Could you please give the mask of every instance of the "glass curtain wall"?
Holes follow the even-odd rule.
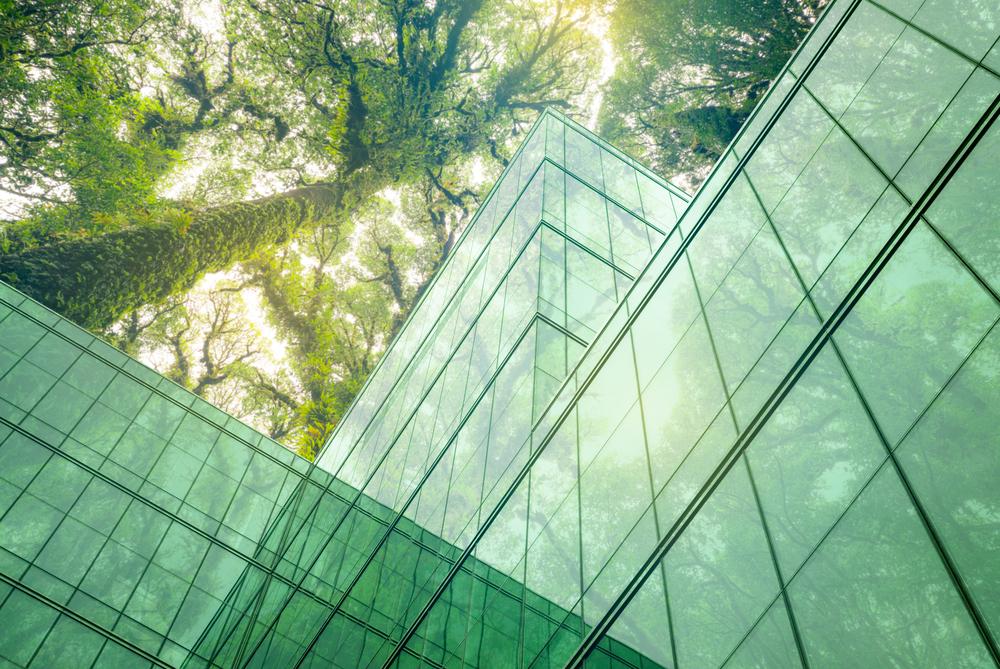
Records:
[[[557,113],[543,115],[313,467],[6,287],[0,286],[0,655],[13,666],[417,667],[758,668],[787,667],[1000,667],[1000,440],[1000,169],[1000,6],[956,0],[835,0],[692,201]]]
[[[239,577],[249,569],[264,570],[256,549],[265,531],[293,496],[324,488],[328,481],[305,461],[0,282],[0,654],[4,666],[61,667],[168,667],[181,665]]]
[[[288,508],[264,547],[277,569],[299,583],[292,591],[281,582],[246,580],[230,599],[231,614],[217,618],[198,651],[204,659],[249,666],[277,666],[308,656],[310,662],[359,667],[382,661],[405,628],[400,622],[425,593],[421,589],[451,568],[489,510],[505,502],[503,494],[528,455],[521,447],[538,417],[654,251],[665,243],[677,245],[676,217],[688,198],[567,119],[549,111],[540,118],[443,269],[318,460],[318,466],[357,491],[351,503],[331,507],[321,498],[302,498]],[[414,526],[438,537],[428,550],[414,544]],[[302,589],[321,594],[329,607],[300,603]],[[355,651],[348,660],[339,649],[356,636]],[[384,634],[373,642],[358,619]],[[538,600],[543,617],[562,618],[547,614],[553,603]],[[487,559],[481,568],[492,579],[494,560]]]
[[[1000,454],[996,433],[1000,408],[1000,273],[998,80],[1000,8],[990,3],[841,0],[833,4],[681,218],[681,244],[660,249],[523,445],[527,459],[500,510],[490,513],[453,570],[430,581],[387,665],[410,666],[405,650],[444,666],[502,666],[673,667],[991,667],[1000,661],[998,526]],[[519,583],[571,612],[561,625],[509,624],[510,612],[529,597]],[[468,597],[475,557],[507,573],[508,583],[486,598]]]
[[[381,365],[384,371],[399,363],[401,377],[376,404],[391,403],[396,424],[381,426],[385,439],[373,433],[337,466],[313,466],[0,283],[0,629],[0,657],[15,666],[293,666],[326,628],[339,630],[336,661],[350,664],[386,645],[400,593],[412,589],[427,566],[453,563],[462,551],[441,537],[457,538],[512,466],[509,460],[584,349],[675,223],[688,198],[567,119],[550,112],[543,115]],[[479,586],[492,589],[504,576],[481,564]],[[536,597],[538,614],[557,621],[567,613]],[[567,152],[570,162],[593,161],[583,175],[565,169]],[[358,416],[375,391],[368,389],[351,413]]]

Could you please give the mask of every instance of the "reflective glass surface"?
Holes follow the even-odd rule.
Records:
[[[16,667],[489,667],[698,668],[1000,666],[1000,413],[1000,170],[998,13],[993,2],[948,0],[835,0],[693,200],[555,111],[542,115],[314,465],[309,464],[0,283],[0,659]]]

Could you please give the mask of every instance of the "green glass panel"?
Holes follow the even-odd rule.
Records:
[[[135,500],[129,507],[113,533],[112,538],[146,558],[151,558],[165,533],[170,525],[170,520],[155,509]]]
[[[204,590],[209,594],[221,599],[227,594],[240,576],[246,566],[246,562],[231,552],[212,544],[206,554],[205,559],[194,581],[195,585]]]
[[[93,477],[70,511],[70,515],[105,535],[110,535],[115,526],[129,505],[129,496],[117,488],[97,478]]]
[[[11,433],[0,447],[0,476],[21,489],[26,488],[51,457],[51,453],[48,449],[29,438],[19,433]]]
[[[25,493],[17,500],[0,521],[0,546],[26,560],[33,560],[41,550],[61,521],[63,514],[55,508],[29,494]]]
[[[922,5],[926,4],[926,0],[883,0],[880,3],[883,7],[896,14],[904,20],[908,21],[912,19],[914,14],[920,9]]]
[[[993,47],[984,59],[983,64],[992,68],[994,72],[1000,70],[1000,42],[999,42],[993,46]]]
[[[810,287],[830,263],[848,238],[865,218],[885,188],[886,182],[845,133],[835,128],[817,151],[791,188],[783,201],[773,212],[772,219],[780,237],[805,284]]]
[[[916,417],[920,414],[1000,313],[1000,308],[927,227],[920,224],[909,236],[882,273],[854,309],[835,337],[851,370],[890,443],[895,444]]]
[[[55,610],[19,591],[13,591],[0,608],[0,629],[5,630],[0,636],[0,657],[5,658],[16,666],[26,666],[42,643],[49,630],[56,621],[59,615]]]
[[[201,470],[185,500],[189,504],[200,511],[220,520],[223,517],[238,487],[238,483],[210,466],[205,466]]]
[[[102,455],[106,455],[112,451],[119,440],[129,426],[129,420],[98,401],[92,406],[76,425],[70,435],[77,440]]]
[[[103,403],[130,419],[134,418],[150,396],[152,392],[126,375],[119,373],[110,383],[100,398]]]
[[[28,487],[28,491],[63,511],[68,511],[91,479],[90,475],[68,461],[60,457],[55,457],[50,459]]]
[[[678,666],[719,666],[775,598],[779,586],[763,528],[755,506],[746,467],[741,462],[730,472],[664,559],[667,589],[669,593]]]
[[[769,226],[760,231],[705,306],[705,314],[723,375],[729,387],[734,387],[744,378],[804,297],[803,291],[775,234]]]
[[[818,332],[820,325],[812,303],[808,300],[803,300],[781,326],[780,330],[760,356],[748,374],[731,393],[732,397],[732,408],[738,425],[742,427],[748,426],[770,395],[781,383],[788,371]]]
[[[189,581],[197,571],[204,557],[208,547],[208,541],[180,524],[174,523],[165,534],[153,558],[153,562],[175,575]]]
[[[29,412],[56,382],[56,378],[38,367],[23,359],[9,370],[0,381],[0,397],[14,405]]]
[[[103,604],[92,597],[77,589],[68,603],[69,608],[75,612],[83,616],[88,620],[94,622],[103,627],[109,628],[113,626],[118,616],[118,612]]]
[[[210,596],[196,588],[191,588],[188,592],[170,631],[170,637],[186,648],[194,647],[202,631],[208,628],[212,618],[217,612],[222,604],[220,600]]]
[[[899,447],[897,453],[907,477],[984,615],[995,639],[1000,640],[1000,563],[995,559],[1000,546],[1000,525],[996,521],[1000,508],[1000,460],[997,456],[997,426],[1000,422],[1000,331],[996,327],[965,364]]]
[[[178,498],[184,498],[198,474],[203,463],[172,444],[168,444],[160,456],[149,475],[148,480],[167,492]]]
[[[183,580],[154,564],[149,564],[145,572],[136,587],[124,610],[125,614],[158,633],[165,634],[170,627],[186,592],[187,584]]]
[[[642,421],[638,404],[627,414],[599,453],[588,465],[580,480],[580,520],[582,527],[583,578],[586,583],[592,582],[613,556],[630,528],[652,501]],[[567,543],[562,550],[575,552],[581,550],[580,544]],[[634,483],[626,488],[617,485],[618,475]]]
[[[843,115],[842,122],[845,128],[887,173],[895,174],[971,73],[974,65],[909,27],[898,39]],[[894,112],[890,116],[884,111],[891,108]]]
[[[206,462],[219,471],[233,479],[238,480],[242,477],[252,457],[252,452],[242,443],[228,435],[222,434],[213,446]]]
[[[45,329],[23,315],[15,312],[10,314],[0,322],[0,346],[19,356],[28,352],[45,334]]]
[[[652,662],[664,667],[675,667],[670,622],[670,611],[662,568],[653,573],[609,631],[609,638],[620,642],[630,649],[643,656],[646,662]],[[586,664],[587,668],[601,666],[599,662],[593,662],[596,658],[592,655]]]
[[[927,187],[1000,90],[1000,79],[978,67],[943,113],[895,178],[895,183],[913,200],[917,199],[922,191]],[[989,197],[978,202],[990,202]],[[979,152],[981,162],[982,148]]]
[[[752,631],[723,665],[724,669],[799,669],[802,665],[795,642],[787,609],[783,599],[779,598],[758,622]]]
[[[80,587],[85,592],[111,607],[120,610],[124,607],[144,571],[148,559],[112,540],[107,543],[91,566]]]
[[[154,394],[148,400],[135,418],[135,422],[144,427],[154,434],[163,439],[170,439],[185,413],[183,409],[164,397]]]
[[[49,332],[35,344],[25,358],[51,374],[58,376],[64,373],[80,354],[79,349],[56,334]]]
[[[154,665],[129,650],[109,641],[105,645],[103,650],[94,665],[94,669],[145,669]]]
[[[103,547],[106,537],[73,518],[66,518],[52,536],[34,563],[66,582],[74,585],[80,582],[89,567],[91,562]]]
[[[833,116],[838,117],[848,108],[905,29],[905,24],[869,2],[861,2],[848,21],[839,39],[835,40],[806,81],[809,91],[817,97]]]
[[[654,294],[632,326],[631,332],[637,363],[637,370],[641,387],[645,388],[697,317],[700,321],[700,309],[691,274],[681,266],[681,270],[670,273],[658,291]]]
[[[237,490],[224,521],[225,525],[234,529],[244,535],[256,540],[266,528],[273,504],[265,498],[242,486]]]
[[[665,485],[684,457],[710,424],[725,401],[725,394],[713,353],[708,331],[700,318],[642,392],[646,426],[649,442],[649,453],[653,488],[658,490]]]
[[[885,451],[835,352],[828,346],[813,363],[752,443],[747,455],[782,573],[788,576],[794,573],[885,459]]]
[[[134,422],[126,431],[110,454],[109,459],[125,468],[130,472],[140,477],[146,477],[166,445],[165,441]]]
[[[1000,127],[995,125],[975,149],[930,208],[926,216],[970,266],[996,291],[1000,290],[1000,235],[996,234],[996,222],[1000,216],[1000,200],[995,196],[1000,185],[1000,173],[997,169],[996,160],[997,153],[1000,149]]]
[[[727,193],[717,207],[711,220],[690,245],[688,254],[697,285],[703,301],[707,301],[755,237],[757,233],[765,224],[766,218],[753,189],[745,177],[741,176]],[[754,182],[760,190],[760,181],[755,177]]]
[[[966,0],[958,3],[945,0],[926,0],[913,18],[914,23],[950,45],[959,49],[972,59],[977,61],[983,58],[992,45],[996,42],[1000,28],[1000,7],[990,0]]]
[[[888,188],[849,237],[810,291],[810,296],[821,317],[826,318],[832,313],[860,278],[879,250],[888,240],[908,211],[909,205],[894,188]]]
[[[891,466],[884,467],[790,584],[789,595],[810,666],[816,668],[853,666],[859,657],[869,666],[954,667],[993,667],[985,647]]]
[[[66,617],[61,617],[55,625],[31,662],[31,667],[46,668],[54,668],[89,667],[100,651],[105,641],[103,636]]]
[[[79,420],[87,411],[93,403],[93,399],[85,394],[60,381],[55,384],[46,395],[31,411],[32,415],[63,433],[68,434],[73,430]]]

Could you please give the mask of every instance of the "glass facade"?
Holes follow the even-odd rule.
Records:
[[[198,659],[227,666],[364,666],[382,664],[433,587],[455,566],[490,512],[508,503],[505,494],[528,457],[532,426],[657,248],[679,244],[675,221],[689,198],[567,119],[549,111],[540,118],[418,306],[317,461],[328,490],[351,489],[337,500],[322,492],[298,497],[288,505],[262,545],[269,566],[294,584],[263,576],[242,579],[196,648]],[[489,555],[482,550],[473,558],[475,586],[489,599],[508,579],[501,569],[509,548],[499,544]],[[571,614],[539,593],[529,607],[523,594],[516,610],[546,626]],[[486,641],[477,662],[492,664],[494,644]],[[509,635],[510,617],[489,634]]]
[[[835,0],[692,200],[552,111],[541,117],[315,464],[307,463],[0,283],[0,662],[19,667],[487,667],[690,668],[1000,667],[1000,151],[1000,6],[990,2],[950,0]]]

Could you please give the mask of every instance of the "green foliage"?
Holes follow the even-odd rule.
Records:
[[[4,160],[0,175],[0,188],[24,202],[22,224],[5,235],[8,245],[31,246],[67,235],[92,234],[116,229],[115,222],[153,205],[157,183],[179,156],[152,137],[136,132],[143,122],[144,104],[131,79],[141,75],[149,34],[161,18],[160,10],[144,0],[118,0],[96,5],[56,0],[49,2],[18,2],[0,12],[0,141],[0,153]]]
[[[618,0],[611,15],[612,37],[619,58],[616,73],[608,85],[601,114],[601,131],[607,138],[640,155],[644,155],[667,177],[686,174],[696,183],[707,167],[715,162],[817,17],[826,0]]]
[[[401,227],[397,216],[414,204],[406,197],[399,203],[377,198],[355,213],[356,228],[334,222],[299,232],[295,245],[283,247],[244,266],[248,284],[261,290],[269,319],[283,340],[289,343],[287,363],[296,382],[294,390],[283,390],[270,380],[261,379],[256,388],[258,396],[289,407],[284,396],[295,395],[294,415],[283,424],[286,442],[304,456],[312,459],[340,420],[375,365],[392,332],[408,312],[441,253],[436,231],[430,225]]]
[[[342,380],[336,380],[326,384],[318,399],[305,402],[298,409],[297,422],[303,426],[291,443],[300,455],[310,460],[314,459],[333,432],[335,427],[351,405],[354,398],[363,386],[366,376],[355,376]]]
[[[222,2],[222,35],[200,29],[188,18],[184,5],[159,7],[146,0],[118,0],[118,4],[62,4],[31,30],[50,41],[76,21],[92,24],[97,37],[66,37],[59,56],[26,51],[5,61],[13,86],[25,94],[6,109],[11,121],[38,125],[37,141],[5,141],[7,188],[27,201],[19,220],[2,227],[0,271],[37,299],[90,327],[106,326],[131,310],[188,289],[201,273],[252,258],[263,247],[286,239],[300,225],[317,225],[320,216],[302,216],[292,196],[250,203],[245,213],[232,201],[217,209],[195,208],[199,203],[220,204],[196,177],[191,202],[174,203],[159,195],[172,180],[182,180],[191,151],[208,152],[213,169],[204,171],[228,193],[241,193],[250,176],[249,161],[266,190],[330,187],[338,193],[323,215],[346,216],[386,186],[421,184],[463,162],[483,146],[498,157],[512,135],[546,103],[564,104],[583,90],[588,50],[580,24],[584,14],[564,8],[524,7],[506,0],[442,1],[438,3],[311,4],[279,0]],[[11,33],[20,20],[51,5],[27,3],[9,22]],[[464,206],[466,189],[441,188],[453,205]],[[49,75],[36,81],[25,73],[43,62]],[[293,207],[287,213],[271,205],[283,202]],[[114,276],[106,282],[98,277],[102,270]]]

